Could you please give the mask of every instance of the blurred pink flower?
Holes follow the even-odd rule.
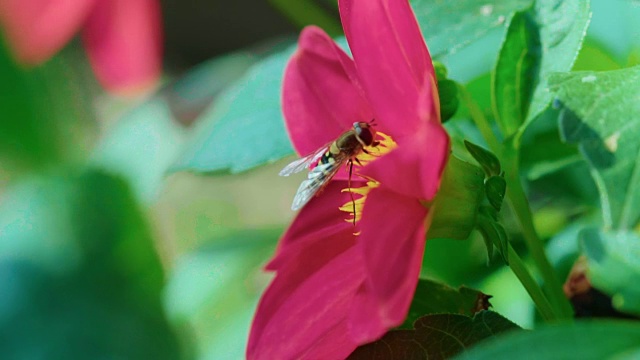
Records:
[[[283,108],[290,137],[297,152],[304,156],[333,140],[357,121],[377,120],[376,131],[388,135],[382,139],[383,153],[358,170],[361,177],[354,177],[351,186],[357,196],[358,220],[355,228],[342,211],[351,209],[350,195],[342,190],[348,187],[345,173],[339,173],[329,185],[302,209],[280,242],[276,255],[266,267],[278,273],[261,299],[252,327],[247,350],[248,359],[335,359],[347,357],[357,346],[374,340],[404,321],[418,280],[430,216],[426,203],[435,197],[450,150],[449,139],[439,120],[439,106],[433,66],[418,25],[407,0],[339,0],[340,13],[347,40],[353,55],[353,61],[318,27],[307,27],[300,36],[299,48],[290,61],[285,72],[283,95]]]
[[[82,39],[85,45],[89,59],[99,81],[109,90],[121,93],[131,93],[147,88],[156,82],[161,70],[161,15],[158,0],[0,0],[0,24],[3,28],[5,37],[19,61],[27,65],[37,65],[47,60],[63,47],[78,31],[82,30]]]

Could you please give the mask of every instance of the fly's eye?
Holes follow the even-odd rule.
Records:
[[[359,122],[355,122],[353,125],[355,131],[357,135],[361,135],[363,129],[362,128]]]
[[[373,135],[372,131],[368,128],[360,128],[360,132],[357,132],[357,135],[367,147],[373,144]]]

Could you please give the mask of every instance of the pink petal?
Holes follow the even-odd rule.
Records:
[[[91,63],[99,80],[107,89],[121,93],[135,93],[146,89],[156,83],[161,71],[161,40],[162,36],[160,7],[157,0],[99,0],[91,14],[86,27],[83,33],[83,37]]]
[[[298,50],[289,63],[285,71],[283,94],[283,110],[290,137],[297,152],[303,156],[311,153],[333,141],[343,132],[352,128],[353,121],[371,121],[373,115],[359,87],[356,83],[355,71],[353,62],[333,41],[324,31],[313,26],[304,29],[300,37]]]
[[[338,209],[340,206],[350,201],[350,195],[341,190],[347,188],[347,181],[331,181],[322,192],[311,200],[298,214],[279,243],[276,254],[266,268],[270,270],[278,270],[284,262],[295,257],[311,243],[325,237],[340,233],[351,233],[350,239],[346,240],[350,245],[356,241],[353,235],[356,230],[351,223],[347,222],[348,214]],[[362,186],[362,183],[353,183],[352,186],[357,187]]]
[[[4,30],[7,40],[21,62],[32,65],[40,63],[48,59],[68,42],[79,29],[94,4],[94,0],[0,0],[0,22]]]
[[[440,184],[440,180],[450,152],[449,139],[445,129],[438,122],[427,122],[422,125],[421,129],[409,137],[403,138],[396,149],[365,166],[360,173],[381,182],[381,186],[403,195],[423,200],[430,200],[435,196]]]
[[[434,77],[428,75],[425,81],[418,100],[418,115],[422,122],[432,122],[441,123],[440,114],[440,107],[438,91],[436,80]]]
[[[282,264],[274,280],[261,299],[252,327],[247,350],[247,359],[344,358],[356,347],[356,343],[348,338],[343,329],[346,329],[346,320],[355,293],[363,281],[363,271],[359,249],[350,240],[352,232],[348,231],[319,239],[314,243],[309,245],[295,257]],[[308,353],[312,347],[314,353]]]
[[[356,343],[351,337],[346,335],[349,333],[348,323],[348,319],[345,318],[339,322],[331,329],[325,333],[322,337],[317,339],[311,346],[311,347],[299,356],[300,359],[344,359],[360,344]]]
[[[342,23],[355,61],[360,81],[382,129],[397,137],[413,131],[421,120],[417,112],[420,91],[428,77],[434,77],[434,72],[430,56],[415,18],[407,0],[339,0]]]
[[[365,288],[361,289],[357,306],[352,309],[351,320],[351,331],[357,341],[372,341],[382,335],[385,331],[402,323],[406,316],[413,296],[420,272],[425,242],[424,222],[428,210],[416,199],[400,195],[381,188],[371,190],[367,198],[360,223],[362,231],[358,240],[364,256],[366,275]]]
[[[376,340],[383,336],[390,328],[387,324],[382,321],[380,305],[376,296],[372,294],[364,282],[359,289],[352,303],[352,308],[349,314],[348,325],[349,333],[355,342],[362,344],[368,343]]]

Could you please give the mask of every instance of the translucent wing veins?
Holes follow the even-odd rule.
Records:
[[[336,161],[338,162],[324,164],[320,164],[310,171],[307,179],[302,182],[293,200],[291,209],[295,211],[301,208],[330,181],[340,168],[344,161]]]
[[[280,176],[288,176],[292,174],[300,172],[308,169],[310,165],[318,161],[327,150],[327,146],[319,149],[315,152],[294,161],[290,163],[282,169],[279,173]]]

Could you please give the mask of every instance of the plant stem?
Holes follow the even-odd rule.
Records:
[[[559,319],[573,319],[573,310],[562,290],[562,285],[555,272],[545,253],[542,240],[538,236],[534,227],[532,215],[528,201],[519,177],[518,154],[518,150],[512,147],[507,146],[503,146],[501,157],[505,171],[505,179],[507,183],[507,199],[517,218],[520,224],[524,239],[530,254],[544,281],[545,288],[547,293]]]
[[[502,143],[497,138],[484,114],[464,86],[459,86],[459,92],[462,100],[468,108],[472,119],[492,150],[500,160],[505,173],[505,180],[507,184],[507,199],[520,224],[525,242],[534,262],[542,277],[550,304],[535,281],[532,285],[529,280],[533,278],[522,264],[510,262],[511,269],[515,273],[526,288],[541,313],[546,310],[547,305],[551,306],[552,316],[544,319],[558,319],[569,320],[573,318],[573,310],[562,290],[562,285],[557,276],[544,251],[543,243],[535,231],[532,215],[526,195],[523,189],[519,175],[519,146],[513,141]],[[509,253],[517,254],[510,246]],[[539,299],[534,298],[534,294]]]
[[[463,85],[458,84],[458,92],[461,97],[461,99],[468,109],[471,117],[474,122],[491,149],[495,152],[501,148],[501,143],[497,138],[484,114],[471,95]]]
[[[531,275],[524,264],[522,260],[509,243],[508,254],[509,266],[526,290],[532,299],[537,309],[545,321],[550,321],[557,320],[557,316],[554,311],[554,309],[549,301],[546,297],[536,281]]]

